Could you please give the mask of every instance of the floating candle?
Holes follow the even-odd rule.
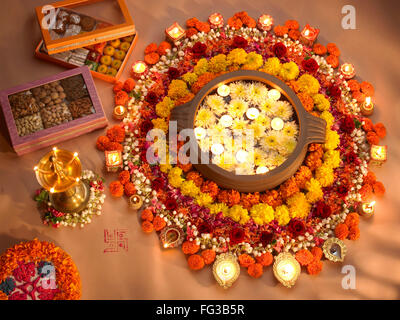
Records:
[[[284,122],[281,118],[277,117],[276,117],[272,119],[271,124],[272,129],[277,131],[282,130],[284,126]]]
[[[225,85],[222,85],[218,87],[217,92],[220,96],[225,97],[229,95],[230,94],[230,90],[229,86]]]
[[[275,101],[279,100],[280,96],[281,98],[281,94],[278,90],[274,89],[270,89],[272,90],[269,90],[267,94],[268,98]]]
[[[220,119],[219,123],[224,127],[229,127],[231,126],[233,121],[231,116],[227,115],[223,115]]]
[[[200,127],[196,127],[194,130],[195,135],[197,139],[203,139],[206,135],[206,130],[204,128]]]
[[[258,109],[253,107],[254,108],[249,108],[246,113],[246,115],[249,119],[253,120],[257,118],[258,117],[260,112],[259,111]]]
[[[247,152],[244,150],[239,150],[236,154],[236,159],[239,163],[243,163],[246,162],[248,156],[248,152]]]
[[[224,152],[224,148],[222,144],[218,143],[211,145],[211,152],[215,155],[219,155],[223,153]]]

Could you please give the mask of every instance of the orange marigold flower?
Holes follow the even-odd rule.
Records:
[[[178,106],[186,103],[190,101],[194,98],[194,94],[190,93],[189,93],[184,96],[185,97],[179,98],[179,99],[175,101],[175,106]]]
[[[122,144],[121,144],[117,142],[110,142],[105,144],[105,150],[108,151],[123,151],[123,148]]]
[[[125,195],[129,197],[135,194],[136,192],[136,190],[135,186],[132,182],[128,182],[124,185],[124,189]]]
[[[166,225],[166,221],[162,218],[160,216],[156,216],[153,220],[154,229],[157,231],[159,231],[163,229]]]
[[[373,130],[374,128],[374,126],[372,122],[369,118],[363,118],[363,121],[364,123],[362,127],[364,131],[368,132]]]
[[[262,265],[258,263],[255,263],[249,266],[247,271],[250,276],[254,278],[258,278],[262,276],[263,272],[263,267]]]
[[[336,44],[332,43],[328,43],[327,46],[327,50],[331,55],[335,55],[337,57],[341,56],[340,55],[340,51]]]
[[[366,98],[365,94],[360,91],[352,91],[352,97],[358,101],[356,102],[364,102]]]
[[[162,41],[159,46],[157,51],[160,56],[165,55],[167,49],[171,49],[171,45],[170,43],[166,41]]]
[[[238,258],[240,266],[248,268],[251,265],[255,263],[255,260],[250,255],[246,254],[241,254]]]
[[[364,176],[363,183],[366,184],[370,184],[372,185],[376,180],[376,176],[374,172],[370,171],[368,171],[368,173]]]
[[[144,57],[144,60],[147,64],[152,65],[156,64],[159,61],[160,57],[158,53],[156,52],[152,52],[148,54],[147,53]]]
[[[180,168],[185,172],[187,172],[191,170],[192,168],[192,164],[190,162],[186,164],[183,164],[178,162],[177,166]]]
[[[107,130],[106,134],[110,141],[112,142],[116,142],[121,143],[124,141],[125,137],[125,129],[118,125],[116,125]]]
[[[120,172],[118,178],[121,183],[121,184],[125,185],[126,183],[130,181],[130,174],[128,170],[124,170]]]
[[[257,263],[260,264],[265,267],[271,265],[273,261],[273,257],[271,253],[269,252],[267,252],[261,255],[262,256],[257,256],[256,259]]]
[[[313,52],[318,55],[322,55],[321,56],[326,54],[327,52],[327,48],[323,45],[319,43],[315,43],[313,46]]]
[[[241,19],[234,17],[232,17],[228,19],[227,23],[231,28],[235,28],[236,30],[240,29],[243,25],[242,21],[241,20]]]
[[[124,87],[123,87],[126,92],[131,92],[134,88],[136,84],[135,80],[131,78],[128,78],[124,83]]]
[[[300,189],[304,189],[305,188],[305,184],[312,178],[312,173],[310,169],[306,166],[301,166],[295,174],[294,177],[297,185]]]
[[[295,41],[299,39],[301,34],[299,30],[296,30],[292,29],[294,30],[289,30],[288,34],[291,39]]]
[[[244,25],[250,28],[255,28],[257,24],[255,20],[251,17],[247,15],[242,18],[241,19]]]
[[[376,181],[372,186],[374,194],[379,197],[382,197],[385,193],[385,188],[382,182]]]
[[[285,26],[290,30],[295,30],[299,29],[299,24],[297,20],[288,20],[285,22]]]
[[[182,245],[182,249],[183,253],[188,255],[189,254],[191,255],[196,253],[199,251],[200,247],[201,246],[197,245],[195,241],[185,241]]]
[[[3,301],[8,300],[8,296],[2,291],[0,291],[0,301]]]
[[[224,203],[230,207],[231,207],[234,205],[239,204],[240,200],[240,194],[238,191],[234,190],[222,190],[218,195],[218,201]]]
[[[105,151],[106,150],[106,146],[110,141],[110,139],[106,136],[99,136],[96,142],[96,145],[97,149],[101,151]]]
[[[314,261],[307,265],[307,272],[311,275],[317,275],[321,272],[323,267],[323,263],[319,260],[314,260]]]
[[[124,186],[118,181],[113,181],[115,182],[111,182],[109,186],[110,193],[115,197],[121,197],[124,193]]]
[[[359,191],[360,194],[363,201],[365,201],[370,200],[373,194],[373,189],[371,185],[369,184],[364,184]]]
[[[348,80],[347,83],[351,91],[360,91],[360,85],[358,81],[354,79],[350,80]]]
[[[379,143],[379,138],[377,134],[375,132],[371,131],[369,132],[368,132],[366,136],[367,140],[370,145],[378,145]]]
[[[337,56],[332,54],[330,55],[326,58],[327,63],[333,68],[337,68],[339,65],[339,60]]]
[[[118,81],[114,84],[113,88],[113,92],[116,93],[122,90],[123,90],[123,82],[119,81]]]
[[[192,18],[187,20],[186,23],[187,27],[195,27],[197,22],[200,21],[195,17]]]
[[[153,221],[154,217],[152,211],[148,209],[146,209],[142,211],[141,215],[141,219],[144,220],[151,221],[149,222]]]
[[[360,88],[363,93],[367,96],[373,96],[374,94],[374,88],[372,84],[366,81],[364,81],[360,84]]]
[[[191,171],[186,175],[186,179],[188,180],[192,180],[195,183],[197,187],[201,187],[202,183],[203,185],[203,181],[204,181],[199,172],[195,171]]]
[[[241,19],[244,18],[248,16],[248,13],[245,11],[241,11],[236,13],[235,12],[234,17]]]
[[[150,54],[148,53],[156,52],[158,48],[158,47],[156,43],[150,43],[145,49],[144,51],[145,55]]]
[[[198,33],[198,30],[195,28],[188,28],[186,31],[186,37],[189,38]]]
[[[311,253],[313,254],[315,260],[321,260],[323,253],[322,249],[319,247],[314,247],[311,249]]]
[[[283,34],[287,34],[289,30],[286,26],[282,26],[279,25],[275,26],[273,30],[276,36],[280,36],[281,37],[285,35]]]
[[[302,92],[297,94],[304,107],[307,111],[312,111],[314,107],[314,102],[310,95],[307,94]]]
[[[218,186],[215,182],[211,181],[204,181],[204,182],[201,187],[201,192],[210,194],[211,197],[213,197],[214,201],[217,196],[219,191],[219,187]]]
[[[280,186],[279,191],[283,199],[287,199],[288,198],[294,194],[298,192],[299,192],[299,188],[294,177],[293,176],[287,180]]]
[[[386,129],[384,125],[382,124],[384,123],[379,123],[375,124],[373,128],[376,133],[377,134],[379,138],[384,138],[386,135]]]
[[[283,201],[281,197],[279,192],[277,190],[271,189],[273,190],[268,190],[260,195],[260,201],[263,203],[265,203],[271,206],[275,209],[278,206],[282,205]]]
[[[129,94],[122,90],[115,94],[115,99],[114,97],[115,103],[115,105],[121,105],[125,106],[129,99]]]
[[[198,21],[197,23],[196,21],[196,26],[195,26],[198,31],[201,32],[207,33],[209,32],[211,28],[210,29],[210,24],[208,22],[204,22]]]
[[[188,264],[190,269],[193,270],[199,270],[203,268],[205,264],[203,257],[199,255],[195,254],[193,255],[191,255],[188,259]]]
[[[354,212],[350,213],[349,213],[346,218],[344,223],[350,228],[355,227],[353,226],[358,226],[359,222],[359,217],[358,213]]]
[[[339,239],[343,240],[346,239],[349,233],[348,227],[347,225],[343,223],[340,223],[336,226],[335,231],[335,236]]]
[[[154,229],[153,224],[150,222],[146,220],[144,222],[143,220],[141,227],[142,225],[142,230],[146,233],[151,233]]]
[[[240,203],[244,208],[249,210],[252,206],[258,204],[259,202],[260,197],[258,192],[254,192],[256,193],[242,193]]]
[[[352,227],[349,229],[349,233],[348,238],[351,240],[358,240],[360,237],[360,231],[358,227],[359,226],[354,226],[356,227]]]
[[[210,264],[214,262],[216,256],[216,252],[215,251],[211,249],[206,249],[208,250],[204,250],[201,252],[201,256],[202,256],[206,265]]]
[[[311,263],[314,259],[314,257],[310,251],[306,249],[301,249],[303,250],[298,251],[295,256],[296,260],[303,266],[306,266]]]

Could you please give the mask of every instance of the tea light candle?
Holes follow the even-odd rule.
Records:
[[[142,76],[146,75],[148,71],[148,68],[145,62],[141,61],[136,61],[132,66],[131,73],[133,78],[138,79]]]
[[[176,22],[175,21],[172,25],[165,30],[167,37],[167,38],[173,42],[179,41],[181,39],[185,36],[185,30]]]
[[[239,150],[236,154],[236,159],[239,163],[243,163],[246,162],[248,156],[248,152],[247,152],[244,150]]]
[[[387,159],[387,146],[373,145],[371,145],[370,155],[371,157],[371,164],[374,164],[379,166],[383,164]]]
[[[117,150],[115,151],[105,151],[106,167],[107,171],[110,172],[116,172],[117,170],[123,166],[122,155],[121,151]]]
[[[220,96],[225,97],[229,95],[230,94],[230,90],[229,86],[225,85],[222,85],[218,87],[217,92]]]
[[[131,209],[136,210],[140,209],[143,204],[143,201],[141,197],[137,195],[132,195],[129,199],[129,205]]]
[[[211,152],[215,155],[219,155],[223,153],[224,152],[224,148],[222,144],[218,143],[211,145]]]
[[[116,120],[120,120],[124,119],[125,115],[126,115],[126,111],[127,111],[125,107],[121,105],[119,105],[115,107],[113,112],[113,116]]]
[[[219,123],[224,127],[229,127],[231,126],[233,121],[231,116],[228,115],[224,115],[220,118]]]
[[[374,109],[374,106],[371,100],[371,97],[366,97],[365,101],[362,103],[360,108],[363,115],[367,116],[372,114]]]
[[[286,252],[287,253],[281,253],[277,256],[273,266],[274,275],[284,286],[289,287],[293,286],[297,279],[300,274],[301,268],[299,262],[291,254]]]
[[[211,28],[219,28],[223,27],[224,23],[224,21],[222,15],[218,13],[214,13],[209,16],[208,20],[211,26]]]
[[[370,202],[366,202],[361,204],[360,210],[360,214],[365,217],[368,218],[372,216],[374,212],[375,208],[376,201],[372,201]]]
[[[254,108],[249,108],[246,113],[246,115],[249,119],[253,120],[257,118],[258,117],[260,112],[259,111],[258,109],[253,107]]]
[[[258,28],[264,31],[268,31],[271,30],[274,21],[272,17],[272,16],[264,14],[265,15],[261,15],[258,20]]]
[[[300,40],[301,40],[303,44],[310,46],[312,46],[312,45],[316,39],[319,33],[319,29],[311,27],[309,24],[306,24],[306,25],[301,32]]]
[[[340,67],[340,71],[343,76],[344,79],[348,80],[354,77],[356,73],[353,65],[349,63],[345,63]]]
[[[197,139],[203,139],[206,135],[206,130],[204,128],[200,127],[196,127],[194,130],[195,135]]]
[[[277,131],[282,130],[284,126],[284,122],[281,118],[277,117],[276,117],[272,119],[271,124],[272,129]]]
[[[281,98],[281,94],[278,90],[274,89],[272,89],[268,91],[267,96],[270,99],[275,101],[279,100],[280,96]]]
[[[213,274],[218,283],[225,289],[231,286],[237,279],[240,273],[240,267],[235,256],[231,253],[225,253],[218,255],[213,265]]]
[[[268,172],[269,170],[268,168],[264,166],[259,166],[261,167],[257,167],[256,172],[256,174],[263,174]]]

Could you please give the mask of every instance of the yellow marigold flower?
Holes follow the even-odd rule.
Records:
[[[312,178],[311,177],[310,181],[306,182],[305,187],[308,191],[306,195],[307,200],[311,203],[314,203],[319,200],[322,199],[323,195],[323,190],[322,192],[321,184],[316,179]]]
[[[298,77],[299,73],[299,69],[297,65],[297,64],[292,61],[283,64],[280,70],[279,74],[283,79],[287,81],[296,79]]]
[[[282,226],[286,225],[291,221],[288,207],[286,205],[282,205],[275,208],[274,219],[277,220],[278,224]]]
[[[324,164],[317,168],[315,173],[315,177],[321,185],[322,187],[326,187],[331,186],[334,180],[334,175],[333,170],[331,166],[324,163]]]
[[[221,212],[224,215],[222,216],[227,216],[229,211],[229,207],[224,203],[214,203],[207,206],[210,210],[210,213],[213,214],[217,214]]]
[[[210,59],[210,60],[208,63],[208,69],[210,72],[217,73],[224,71],[225,71],[228,64],[227,60],[226,59],[226,55],[222,54],[219,54]]]
[[[171,100],[167,95],[163,100],[156,105],[156,114],[160,117],[167,118],[170,114],[171,109],[174,107],[174,102],[175,101]]]
[[[245,50],[241,48],[237,48],[233,50],[228,54],[227,59],[229,64],[235,64],[240,65],[245,63],[246,61],[247,54]]]
[[[187,180],[183,182],[180,189],[183,195],[194,197],[200,192],[200,190],[192,180]]]
[[[196,201],[198,205],[202,206],[206,206],[212,203],[213,202],[213,198],[207,193],[203,193],[199,192],[201,193],[196,197]]]
[[[312,76],[308,74],[303,74],[297,81],[297,82],[299,86],[299,91],[307,93],[311,95],[318,93],[319,89],[320,89],[320,85],[317,79]]]
[[[168,131],[168,124],[165,120],[164,118],[157,118],[152,120],[151,120],[155,129],[156,128],[163,130],[166,134]]]
[[[340,156],[340,152],[337,150],[328,150],[328,151],[324,153],[323,157],[324,163],[325,163],[333,168],[336,168],[340,166],[341,159]]]
[[[187,72],[189,73],[184,74],[182,78],[183,78],[183,80],[191,86],[192,84],[196,82],[198,78],[196,74],[192,72]]]
[[[207,72],[208,70],[208,61],[204,58],[203,58],[199,60],[193,70],[196,75],[199,76]]]
[[[305,218],[308,216],[311,205],[307,200],[305,194],[301,192],[298,192],[293,195],[287,199],[287,205],[288,205],[291,218]]]
[[[233,220],[236,222],[245,221],[249,217],[248,214],[248,210],[239,205],[234,205],[229,209],[228,216]]]
[[[168,174],[168,180],[171,185],[176,188],[180,187],[184,181],[181,175],[182,175],[182,169],[178,167],[175,167],[171,169]]]
[[[252,206],[250,210],[250,215],[256,224],[262,225],[271,222],[274,218],[274,209],[269,205],[265,203],[260,203]]]
[[[326,135],[326,140],[324,146],[325,149],[328,150],[332,150],[337,148],[340,142],[340,138],[338,133],[336,131],[332,130],[327,130]]]
[[[281,68],[281,64],[279,59],[276,57],[272,57],[274,58],[268,58],[264,65],[263,69],[260,70],[267,73],[268,73],[275,76],[279,74]]]
[[[320,116],[320,118],[324,119],[326,121],[327,125],[327,129],[330,129],[334,122],[334,118],[332,114],[328,111],[323,111]]]
[[[256,53],[257,52],[249,52],[246,57],[246,61],[243,67],[243,69],[250,70],[258,70],[263,64],[263,59],[261,55]]]
[[[176,100],[183,97],[188,93],[189,93],[186,82],[183,81],[183,80],[175,79],[177,80],[172,80],[172,81],[169,87],[168,94],[168,95],[171,99]]]
[[[313,98],[315,107],[320,111],[325,111],[329,110],[330,106],[330,103],[328,99],[327,100],[323,94],[316,94],[311,97]]]

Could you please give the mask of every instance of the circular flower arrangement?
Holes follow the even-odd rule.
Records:
[[[103,179],[96,175],[91,170],[84,170],[82,174],[81,180],[90,186],[90,197],[87,206],[82,212],[76,213],[64,213],[57,210],[53,207],[49,199],[49,192],[44,188],[36,190],[35,200],[38,204],[42,216],[43,224],[57,228],[61,226],[68,226],[75,227],[79,225],[82,229],[86,224],[91,223],[93,216],[101,215],[102,205],[104,202],[105,197]]]
[[[386,190],[369,168],[371,145],[377,145],[387,132],[382,123],[374,124],[360,113],[366,98],[374,96],[374,87],[366,81],[346,80],[340,70],[335,70],[339,65],[340,50],[333,42],[325,45],[303,41],[297,20],[289,20],[283,25],[275,26],[271,32],[256,29],[256,21],[244,12],[239,12],[229,19],[226,27],[210,28],[209,24],[194,18],[187,20],[186,38],[171,45],[167,42],[153,43],[146,48],[144,60],[151,66],[148,73],[140,78],[133,87],[133,79],[114,85],[115,103],[127,105],[129,113],[121,125],[126,135],[123,144],[124,171],[119,174],[119,180],[109,186],[114,196],[122,196],[124,183],[132,183],[138,196],[143,199],[144,207],[141,212],[143,232],[149,233],[154,230],[160,233],[164,248],[176,247],[182,243],[182,251],[188,258],[188,265],[193,270],[198,270],[211,263],[219,263],[217,256],[233,258],[253,277],[258,278],[279,254],[286,253],[277,260],[276,273],[290,265],[293,271],[298,263],[313,275],[321,273],[323,256],[331,260],[342,261],[345,250],[343,239],[356,240],[360,237],[358,213],[366,202],[382,196]],[[304,162],[293,176],[276,188],[264,192],[246,193],[221,189],[215,182],[204,179],[190,164],[174,163],[159,164],[150,160],[145,155],[154,142],[146,140],[146,134],[153,128],[160,129],[167,133],[170,113],[173,108],[191,101],[203,86],[219,75],[241,69],[262,71],[280,78],[296,93],[307,111],[327,121],[325,144],[310,144]],[[284,140],[276,139],[276,148],[285,148]],[[290,120],[290,111],[285,104],[283,116]],[[293,124],[287,134],[295,134],[297,128]],[[289,265],[281,257],[294,257]],[[107,138],[99,137],[97,145]],[[117,184],[122,192],[115,192]],[[260,135],[269,133],[260,129]],[[232,268],[223,269],[228,273]],[[178,150],[182,142],[177,142]]]
[[[0,257],[0,300],[78,300],[81,296],[81,283],[79,273],[76,266],[69,255],[60,248],[51,243],[35,239],[32,241],[26,242],[22,242],[7,250]]]

